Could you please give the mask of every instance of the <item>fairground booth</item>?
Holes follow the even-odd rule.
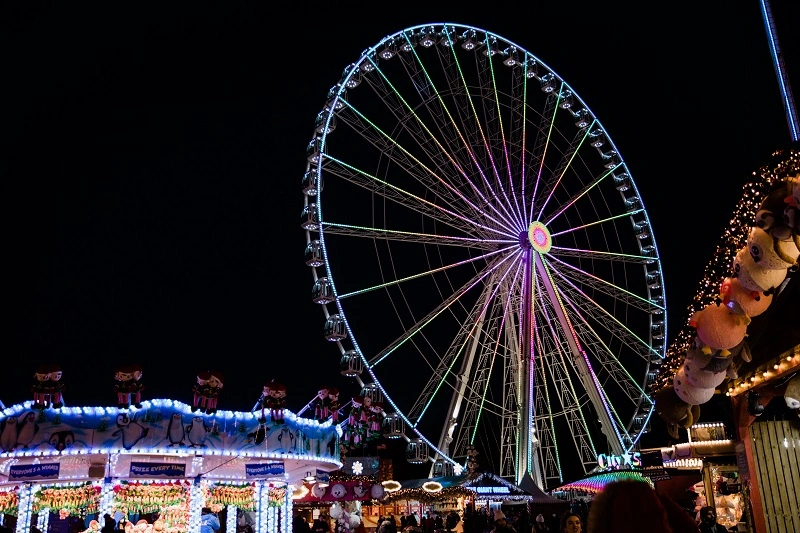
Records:
[[[293,488],[307,484],[309,476],[321,477],[341,467],[339,444],[341,429],[329,420],[325,422],[301,418],[287,410],[264,417],[262,413],[224,411],[200,412],[181,402],[164,398],[141,402],[141,407],[41,407],[29,402],[9,407],[0,412],[0,514],[4,525],[20,533],[30,533],[32,525],[45,532],[59,530],[51,522],[79,519],[81,525],[95,519],[89,528],[101,528],[105,513],[135,524],[144,521],[154,533],[198,533],[201,509],[208,506],[219,513],[225,532],[234,533],[241,513],[249,513],[255,533],[291,532]]]

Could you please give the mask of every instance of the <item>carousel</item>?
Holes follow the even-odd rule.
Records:
[[[152,533],[199,533],[201,511],[205,506],[223,512],[226,532],[237,532],[237,515],[248,511],[253,516],[255,533],[290,532],[294,489],[308,482],[310,476],[323,476],[342,467],[339,445],[342,429],[330,420],[323,422],[302,418],[285,409],[245,412],[204,409],[168,399],[157,399],[109,407],[66,407],[53,403],[43,405],[35,399],[0,411],[0,517],[6,526],[14,526],[16,533],[30,533],[32,525],[47,533],[49,521],[77,517],[87,520],[94,515],[89,529],[100,529],[105,513],[132,522]]]

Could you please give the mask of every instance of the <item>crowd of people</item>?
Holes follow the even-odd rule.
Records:
[[[429,511],[420,516],[416,512],[402,513],[397,518],[392,514],[378,517],[375,527],[363,531],[371,533],[636,533],[642,531],[649,533],[730,533],[727,529],[718,523],[714,507],[704,507],[698,514],[698,520],[672,498],[657,493],[649,484],[640,481],[627,480],[610,483],[590,503],[575,501],[567,512],[554,512],[550,510],[533,508],[531,513],[527,505],[512,506],[502,509],[492,509],[485,507],[475,509],[467,508],[462,515],[455,511],[443,513]],[[331,533],[330,525],[321,520],[316,520],[310,527],[295,524],[294,533]]]

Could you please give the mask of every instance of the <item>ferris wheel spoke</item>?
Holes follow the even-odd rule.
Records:
[[[557,436],[555,429],[555,415],[552,408],[555,404],[555,399],[551,399],[550,387],[546,386],[536,386],[535,392],[533,425],[535,429],[536,446],[535,450],[538,461],[541,476],[545,482],[550,481],[563,482],[563,478]],[[534,360],[535,375],[534,379],[537,384],[543,384],[548,383],[549,377],[546,369],[558,364],[554,359],[550,350],[545,350],[543,344],[541,336],[536,336],[535,339],[537,356]],[[550,383],[558,383],[553,378]]]
[[[562,268],[554,268],[554,271],[561,277],[568,280],[576,286],[584,287],[604,294],[612,298],[616,301],[622,302],[645,313],[652,313],[663,312],[664,307],[655,303],[648,297],[641,296],[598,276],[592,274],[560,259],[555,256],[550,256],[550,260],[559,264]],[[550,266],[554,266],[552,262]]]
[[[648,395],[622,365],[620,361],[614,354],[612,350],[601,338],[583,314],[579,303],[566,296],[565,300],[573,312],[573,316],[577,319],[574,323],[576,335],[581,339],[581,347],[595,358],[606,375],[603,384],[607,386],[613,385],[623,391],[626,397],[633,406],[638,406],[641,398]],[[620,418],[619,424],[625,426]]]
[[[395,104],[390,107],[403,130],[416,140],[416,144],[436,165],[444,174],[459,178],[476,196],[474,203],[479,203],[489,208],[508,225],[512,225],[510,213],[501,202],[488,200],[485,194],[493,194],[493,188],[486,178],[485,171],[479,164],[474,152],[464,138],[447,106],[415,52],[416,65],[411,58],[403,58],[402,62],[408,73],[416,82],[412,84],[425,107],[428,117],[441,133],[437,136],[425,122],[420,114],[412,108],[408,101],[388,79],[380,68],[376,69],[389,89],[392,98],[386,101]],[[482,179],[484,190],[470,179],[471,167],[475,168]],[[457,160],[455,154],[466,152],[467,162]],[[457,146],[448,140],[459,141]],[[358,114],[364,123],[363,115]],[[350,106],[355,113],[355,108]]]
[[[415,423],[421,420],[431,403],[434,396],[442,390],[449,376],[457,375],[457,384],[449,384],[451,393],[456,392],[450,405],[447,420],[457,419],[465,389],[472,387],[467,378],[474,359],[475,347],[486,334],[483,326],[487,320],[492,321],[494,314],[490,313],[489,306],[497,303],[497,294],[503,282],[514,269],[519,270],[521,262],[517,256],[516,260],[507,265],[502,269],[496,269],[485,285],[481,295],[464,322],[460,325],[459,331],[436,367],[432,369],[432,374],[418,398],[409,411],[408,419]],[[454,366],[460,358],[462,363],[456,375]],[[444,427],[446,431],[451,435],[453,428]],[[441,442],[439,448],[444,447]]]
[[[418,233],[380,228],[372,228],[348,225],[326,221],[319,224],[324,235],[336,235],[374,239],[379,239],[385,241],[402,242],[420,244],[433,244],[447,246],[454,246],[479,250],[492,254],[507,250],[508,247],[498,250],[497,246],[508,245],[516,241],[509,239],[502,239],[490,240],[478,238]]]
[[[338,162],[331,166],[331,174],[341,178],[370,192],[377,197],[384,198],[393,202],[398,205],[425,216],[427,220],[459,230],[465,235],[469,236],[473,235],[492,236],[505,236],[510,239],[495,242],[511,242],[519,237],[494,225],[481,224],[475,217],[470,218],[459,212],[453,211],[413,194],[342,162]]]
[[[591,127],[576,133],[568,147],[563,151],[558,165],[552,173],[550,178],[543,183],[543,187],[540,198],[536,200],[532,212],[537,213],[535,220],[541,219],[544,211],[554,194],[562,180],[577,156],[578,151],[584,144],[589,142]]]
[[[459,75],[459,80],[464,92],[458,94],[464,94],[468,105],[456,107],[456,109],[470,109],[472,114],[463,113],[465,121],[474,118],[475,127],[469,127],[469,123],[464,127],[465,135],[474,137],[467,140],[474,146],[483,146],[486,160],[483,167],[493,170],[496,186],[490,187],[494,193],[498,187],[502,197],[502,204],[514,210],[513,216],[520,228],[527,227],[516,195],[509,195],[503,182],[508,178],[509,188],[513,192],[512,178],[509,155],[509,145],[506,139],[499,94],[495,79],[494,65],[491,60],[492,53],[474,55],[478,81],[477,88],[479,99],[480,111],[476,106],[466,81],[454,50],[450,47]],[[519,112],[520,105],[514,105],[521,83],[520,70],[512,70],[510,113]],[[492,50],[494,36],[486,34],[485,50]],[[484,118],[482,123],[480,119],[479,110]],[[499,198],[495,193],[494,198]]]
[[[554,213],[547,216],[545,225],[551,226],[556,218],[575,205],[580,199],[585,197],[589,192],[593,190],[601,183],[610,176],[615,176],[612,169],[602,173],[595,179],[583,187],[573,195],[565,200]],[[553,237],[559,235],[584,229],[589,226],[615,220],[621,218],[631,216],[631,213],[623,213],[605,219],[574,227],[552,234]]]
[[[551,255],[556,255],[560,257],[573,257],[589,259],[596,259],[608,261],[624,262],[634,264],[649,264],[653,262],[655,257],[648,255],[641,255],[616,252],[610,252],[595,250],[570,248],[553,245],[551,249]]]
[[[591,401],[588,393],[594,389],[591,383],[587,389],[586,377],[588,372],[582,371],[572,351],[569,340],[571,333],[564,330],[552,299],[544,298],[544,293],[540,292],[540,300],[539,311],[544,312],[540,335],[546,353],[550,353],[557,363],[550,366],[553,395],[561,409],[561,417],[568,428],[576,451],[580,458],[585,471],[590,468],[597,455],[592,435],[589,429],[582,405],[589,400],[598,416],[602,411],[602,407]],[[567,369],[571,369],[586,394],[585,399],[579,395],[570,373]],[[600,412],[596,411],[600,407]]]
[[[656,353],[649,344],[616,317],[609,313],[607,309],[564,277],[560,277],[564,282],[558,286],[560,294],[574,302],[578,301],[582,302],[580,306],[596,323],[602,326],[632,352],[644,361],[649,361]]]
[[[377,148],[389,159],[397,164],[432,192],[453,206],[462,202],[476,214],[493,221],[499,225],[513,225],[507,215],[499,211],[494,203],[488,202],[483,194],[472,181],[464,168],[444,146],[424,123],[419,115],[408,109],[409,118],[401,122],[403,129],[423,152],[432,160],[435,170],[428,167],[410,148],[400,145],[394,138],[367,119],[350,104],[346,102],[345,106],[349,113],[340,112],[339,116],[342,122],[350,126]]]
[[[491,146],[485,136],[484,129],[476,109],[468,87],[461,74],[461,71],[456,54],[448,55],[453,47],[448,47],[440,56],[447,55],[446,60],[451,58],[456,62],[449,68],[443,68],[444,82],[448,91],[440,91],[417,53],[413,53],[421,70],[416,72],[416,78],[425,80],[414,85],[421,91],[425,88],[430,88],[430,98],[425,98],[425,102],[436,103],[435,107],[431,109],[431,117],[440,119],[439,126],[444,131],[453,131],[452,135],[443,137],[459,141],[459,147],[464,147],[471,163],[480,176],[483,192],[475,185],[475,190],[484,202],[498,206],[507,221],[515,220],[518,228],[523,230],[522,220],[514,215],[507,207],[510,203],[497,173],[497,168]],[[458,122],[444,98],[445,94],[453,94],[456,98],[462,95],[467,106],[452,106],[459,110],[468,109],[469,111],[460,113],[460,118],[467,121],[468,125],[473,127],[459,126]],[[482,163],[477,152],[471,146],[482,146],[486,160]],[[496,94],[485,94],[481,102],[497,100]],[[471,140],[465,132],[471,132],[478,138]],[[483,87],[488,86],[484,77],[479,84]],[[498,197],[498,187],[504,198]],[[490,180],[487,173],[491,173],[494,180]]]
[[[394,350],[418,333],[438,316],[459,300],[462,296],[480,284],[480,282],[490,275],[493,270],[500,267],[504,262],[514,258],[518,254],[506,254],[496,258],[487,266],[478,272],[472,278],[439,304],[424,317],[406,329],[403,334],[374,355],[368,362],[368,366],[372,368],[376,366],[386,359]],[[398,283],[404,280],[398,280],[391,283]]]

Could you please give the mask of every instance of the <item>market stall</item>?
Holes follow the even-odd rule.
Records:
[[[327,473],[341,468],[339,449],[340,428],[334,424],[301,418],[285,410],[278,419],[260,413],[224,411],[199,412],[190,405],[167,399],[157,399],[126,407],[34,407],[33,401],[5,408],[0,414],[0,511],[5,525],[13,524],[16,533],[29,533],[32,525],[46,532],[49,520],[73,516],[101,520],[105,513],[148,522],[155,530],[165,533],[198,533],[201,507],[226,510],[226,531],[235,533],[237,514],[241,511],[255,511],[257,533],[288,531],[292,513],[292,489],[302,484],[308,472]]]

